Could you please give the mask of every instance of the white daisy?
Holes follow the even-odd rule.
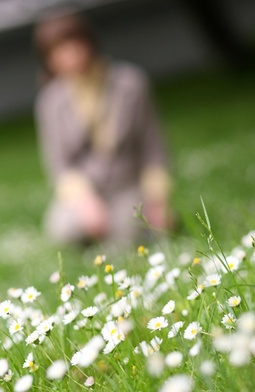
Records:
[[[20,288],[9,288],[7,292],[9,297],[14,298],[20,298],[23,292],[24,291]]]
[[[18,332],[21,332],[23,329],[23,320],[21,319],[17,319],[17,321],[14,320],[10,325],[9,330],[10,335],[12,335]]]
[[[184,334],[184,338],[188,340],[192,340],[196,338],[199,333],[200,332],[202,331],[202,327],[201,327],[200,323],[195,321],[195,322],[190,323],[186,329],[185,328]]]
[[[64,325],[67,325],[73,322],[79,313],[77,312],[79,311],[72,311],[64,315],[63,319],[62,320]]]
[[[74,289],[74,286],[69,283],[67,284],[62,288],[61,293],[61,299],[63,302],[67,302],[70,298]]]
[[[32,372],[36,371],[38,369],[38,365],[35,364],[34,359],[32,351],[31,353],[29,353],[23,365],[23,368],[29,368],[29,371]]]
[[[24,303],[30,303],[34,302],[37,298],[37,297],[41,295],[41,293],[37,291],[34,287],[31,286],[26,289],[25,290],[22,294],[21,297],[21,301]]]
[[[95,306],[91,306],[81,311],[82,315],[87,318],[91,318],[100,310]]]
[[[4,300],[0,305],[0,317],[3,317],[1,318],[6,319],[14,310],[14,306],[11,302],[10,300]]]
[[[61,359],[54,361],[48,368],[46,371],[46,377],[50,380],[61,380],[64,376],[68,369],[68,367],[65,361]]]
[[[17,380],[17,381],[14,386],[14,392],[25,392],[30,390],[32,386],[33,381],[33,377],[30,375],[26,375]]]
[[[85,388],[86,387],[90,387],[93,386],[95,382],[93,377],[92,376],[88,376],[84,383]]]
[[[38,325],[36,329],[40,336],[41,335],[46,335],[53,329],[54,321],[54,316],[51,316],[51,317],[43,321]]]
[[[239,305],[241,301],[241,297],[239,296],[234,296],[230,297],[227,301],[228,305],[231,307],[235,307]]]
[[[162,314],[168,314],[172,313],[175,309],[175,301],[171,300],[163,307],[162,312]]]
[[[216,286],[220,284],[221,282],[221,276],[218,274],[210,274],[212,275],[208,275],[205,279],[204,284],[205,287]]]
[[[241,262],[237,257],[231,255],[227,257],[226,260],[227,267],[223,266],[222,267],[222,268],[224,272],[228,272],[230,269],[231,273],[232,271],[236,271],[238,269]]]
[[[179,374],[171,377],[167,379],[160,389],[159,392],[173,392],[171,391],[178,392],[192,392],[193,388],[193,382],[191,377],[185,374]]]
[[[183,327],[184,323],[185,322],[180,321],[175,323],[174,323],[171,328],[168,334],[168,338],[172,338],[176,336],[181,328]]]
[[[26,341],[25,339],[27,345],[30,344],[36,343],[39,339],[39,334],[37,330],[33,331],[26,339]]]
[[[154,267],[155,266],[156,266],[165,262],[165,257],[163,253],[159,252],[157,253],[156,253],[150,256],[148,259],[149,264]]]
[[[168,326],[168,322],[164,317],[160,316],[161,317],[157,317],[150,320],[147,325],[147,328],[153,330],[151,331],[160,330],[163,328],[166,328]]]
[[[235,327],[236,319],[232,313],[227,313],[229,314],[225,314],[222,319],[221,322],[225,327],[227,329],[233,329]]]
[[[9,369],[9,365],[7,360],[5,358],[1,358],[0,361],[0,377],[2,377],[7,373]]]
[[[187,300],[193,300],[200,296],[201,292],[202,294],[203,289],[200,287],[198,287],[195,291],[191,292],[187,297]]]
[[[180,366],[182,362],[183,358],[183,354],[181,352],[177,351],[173,351],[166,356],[165,361],[166,365],[169,367],[174,368]]]

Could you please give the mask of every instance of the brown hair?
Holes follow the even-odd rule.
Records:
[[[92,29],[91,23],[86,20],[80,15],[76,14],[66,15],[62,16],[56,15],[38,23],[34,30],[34,44],[37,55],[46,73],[47,71],[48,77],[52,76],[47,68],[47,64],[46,60],[49,53],[57,44],[70,39],[76,39],[90,45],[94,53],[99,52],[99,46],[97,38],[93,28]]]

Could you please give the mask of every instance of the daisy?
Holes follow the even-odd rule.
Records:
[[[165,259],[165,257],[163,253],[159,252],[157,253],[156,253],[150,256],[148,259],[149,264],[154,267],[155,266],[159,265],[160,264],[164,263]]]
[[[165,361],[166,365],[169,367],[173,368],[177,367],[181,365],[183,359],[183,355],[182,353],[177,351],[173,351],[166,356]]]
[[[145,284],[148,288],[152,288],[156,283],[161,276],[162,276],[165,269],[166,268],[162,265],[157,265],[157,266],[150,268],[146,274],[145,279]]]
[[[155,336],[150,342],[150,346],[152,347],[154,352],[159,351],[160,349],[160,345],[162,344],[163,340],[163,339],[158,338],[160,337]]]
[[[171,300],[163,307],[162,312],[162,314],[168,314],[172,313],[175,309],[175,301]]]
[[[100,310],[95,306],[91,306],[81,311],[82,315],[87,318],[91,318]]]
[[[49,279],[50,283],[55,284],[59,282],[60,280],[60,275],[59,271],[56,271],[52,273]]]
[[[36,330],[30,334],[26,339],[25,342],[26,340],[26,345],[31,344],[37,343],[38,340],[39,342],[39,334],[37,330]]]
[[[17,321],[13,321],[10,326],[9,328],[9,332],[11,336],[12,335],[18,332],[21,332],[23,329],[23,320],[21,319],[17,319]]]
[[[69,283],[67,284],[62,288],[61,293],[61,299],[63,302],[67,302],[70,298],[74,289],[74,286]]]
[[[14,386],[14,392],[25,392],[30,390],[32,386],[33,381],[33,377],[30,375],[26,375],[17,380],[17,381]]]
[[[159,352],[155,352],[147,358],[147,370],[150,375],[154,377],[159,377],[162,373],[164,369],[164,355]]]
[[[160,330],[163,328],[166,328],[168,326],[168,322],[164,317],[160,316],[161,317],[157,317],[150,320],[147,325],[147,328],[153,330],[151,331]]]
[[[61,380],[64,376],[68,369],[68,367],[65,361],[60,359],[55,361],[48,367],[48,368],[46,371],[46,377],[50,380]]]
[[[239,296],[234,296],[230,297],[227,301],[228,305],[231,307],[235,307],[239,305],[241,301],[241,297]]]
[[[175,323],[174,323],[171,328],[168,334],[168,338],[172,338],[176,336],[181,328],[183,327],[184,323],[185,322],[180,321]]]
[[[210,377],[214,375],[215,371],[215,365],[212,361],[208,360],[205,360],[200,366],[200,372],[202,375]]]
[[[91,376],[89,376],[84,383],[85,388],[86,387],[90,387],[93,386],[95,382],[93,377]]]
[[[227,257],[226,260],[227,267],[223,266],[222,267],[222,268],[224,272],[228,272],[230,269],[231,273],[232,271],[236,271],[238,269],[241,262],[237,257],[231,255]]]
[[[41,295],[41,293],[37,291],[33,286],[29,287],[22,293],[21,297],[21,301],[24,303],[30,303],[34,302],[37,298],[37,297]]]
[[[29,368],[30,373],[31,372],[35,372],[38,368],[38,364],[37,366],[34,362],[33,352],[29,353],[23,365],[23,368]]]
[[[72,311],[64,315],[63,319],[62,320],[64,325],[67,325],[73,322],[77,316],[78,314],[78,312],[76,311]]]
[[[243,237],[242,238],[242,245],[248,248],[252,248],[253,244],[253,239],[255,236],[255,229],[254,231],[250,231],[248,234]]]
[[[7,360],[3,358],[1,358],[0,361],[0,377],[2,377],[7,373],[9,369],[9,365]]]
[[[193,357],[197,356],[200,352],[201,346],[202,345],[200,340],[199,339],[197,343],[196,343],[190,348],[189,353],[190,356]]]
[[[233,329],[235,326],[236,320],[233,314],[229,313],[227,314],[225,314],[222,319],[221,322],[225,327],[227,329]]]
[[[185,374],[180,374],[169,377],[160,389],[159,392],[168,392],[172,391],[179,392],[192,392],[193,388],[193,382],[191,377]]]
[[[104,325],[101,332],[103,337],[105,341],[110,342],[108,341],[115,342],[120,342],[120,341],[125,339],[125,337],[123,333],[121,331],[118,324],[114,321],[110,321]]]
[[[23,292],[24,291],[20,288],[9,288],[7,292],[9,297],[14,298],[20,298]]]
[[[97,284],[98,280],[97,276],[95,275],[90,276],[92,277],[84,276],[79,277],[78,283],[77,286],[79,289],[83,289],[87,290],[89,290],[87,289]]]
[[[191,292],[187,297],[187,300],[193,300],[197,298],[202,292],[202,288],[200,288],[198,287],[195,291]]]
[[[54,316],[51,316],[51,317],[43,321],[38,325],[36,329],[40,336],[41,335],[46,335],[53,329],[54,321]]]
[[[205,287],[216,286],[220,284],[221,282],[221,276],[218,274],[210,274],[212,275],[208,275],[205,279],[204,284]]]
[[[14,306],[11,302],[10,300],[4,300],[0,305],[0,317],[3,317],[1,318],[6,319],[14,310]]]
[[[4,376],[3,375],[3,380],[6,382],[10,382],[12,380],[13,374],[12,370],[10,368]]]
[[[184,334],[184,338],[188,340],[192,340],[196,338],[200,331],[201,333],[202,329],[202,326],[201,328],[200,323],[195,321],[195,322],[190,323],[186,329],[185,328]]]
[[[94,260],[94,265],[99,266],[103,264],[106,260],[106,256],[104,255],[98,255]]]

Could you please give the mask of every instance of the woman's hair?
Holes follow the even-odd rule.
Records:
[[[99,44],[95,33],[91,23],[86,20],[80,15],[76,14],[63,15],[54,15],[38,23],[34,30],[34,44],[36,52],[47,78],[51,78],[51,73],[47,66],[47,58],[50,51],[60,43],[72,39],[81,41],[89,45],[95,55],[99,50]]]

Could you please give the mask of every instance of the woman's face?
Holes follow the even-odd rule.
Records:
[[[78,76],[83,74],[87,72],[91,64],[93,56],[91,46],[85,42],[81,41],[77,39],[68,39],[68,40],[61,42],[52,49],[49,54],[47,59],[47,63],[50,70],[56,75],[65,77]]]

